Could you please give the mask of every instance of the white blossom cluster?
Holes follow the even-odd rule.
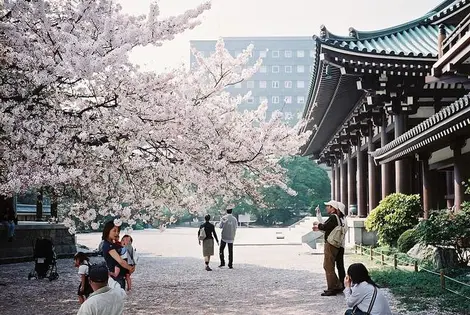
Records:
[[[114,0],[8,0],[0,12],[0,169],[0,192],[6,194],[25,191],[32,188],[46,188],[66,204],[69,217],[64,223],[74,231],[73,217],[98,229],[97,215],[113,215],[132,225],[137,220],[163,219],[163,209],[176,213],[182,209],[198,212],[212,204],[215,197],[231,198],[243,195],[256,196],[257,187],[276,185],[288,190],[284,182],[284,170],[276,164],[280,157],[296,154],[310,134],[301,132],[302,122],[293,127],[286,125],[280,112],[266,118],[267,103],[260,104],[258,110],[240,112],[237,106],[250,95],[232,97],[225,89],[252,76],[262,64],[260,59],[252,66],[248,66],[253,50],[252,45],[235,58],[231,56],[220,39],[217,43],[215,53],[206,59],[195,51],[198,68],[190,71],[180,68],[164,74],[143,71],[129,61],[129,53],[134,47],[149,45],[159,46],[176,35],[197,25],[199,16],[211,7],[209,2],[178,16],[160,19],[158,4],[151,5],[148,15],[134,16],[122,12],[121,7]]]

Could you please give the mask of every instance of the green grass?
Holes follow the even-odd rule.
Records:
[[[465,298],[441,289],[439,276],[423,271],[418,272],[398,270],[387,268],[381,269],[370,269],[371,276],[379,286],[389,288],[399,301],[404,304],[408,310],[427,310],[431,303],[442,311],[447,311],[456,312],[459,314],[470,314],[470,300]],[[455,284],[447,279],[446,286],[451,289],[457,291],[464,296],[470,297],[470,288]],[[465,282],[470,282],[470,278],[464,274],[469,270],[461,270],[460,281]]]

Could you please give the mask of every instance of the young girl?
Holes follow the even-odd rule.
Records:
[[[85,300],[93,291],[90,285],[88,280],[89,264],[89,259],[86,254],[82,252],[75,253],[74,259],[75,265],[78,269],[78,273],[80,276],[80,284],[78,290],[79,303],[82,304]]]
[[[126,250],[126,256],[124,259],[127,261],[129,265],[134,266],[136,265],[134,257],[134,251],[133,244],[132,246],[133,241],[132,237],[129,235],[124,235],[122,239],[121,238],[121,243],[124,247]],[[132,281],[131,280],[131,274],[127,271],[125,275],[128,289],[129,290],[131,290]]]

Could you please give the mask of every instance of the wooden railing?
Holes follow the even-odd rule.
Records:
[[[451,34],[452,35],[448,37],[444,40],[442,48],[444,54],[448,51],[470,30],[470,15],[469,13],[459,24],[456,28]]]
[[[446,275],[444,269],[441,269],[439,273],[425,268],[419,265],[417,260],[413,259],[412,260],[410,256],[410,261],[406,261],[401,259],[398,259],[396,253],[392,256],[383,254],[383,251],[378,252],[371,247],[363,246],[359,244],[354,246],[355,254],[365,255],[369,256],[371,261],[379,261],[382,265],[386,265],[395,268],[393,269],[398,269],[398,267],[403,267],[403,268],[412,266],[414,271],[414,272],[423,271],[440,277],[440,287],[447,291],[465,298],[466,299],[470,300],[470,295],[464,295],[457,291],[450,289],[446,284],[446,280],[447,280],[464,287],[470,289],[470,285],[450,277]]]

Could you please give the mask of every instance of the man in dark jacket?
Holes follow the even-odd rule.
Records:
[[[340,249],[334,246],[327,242],[328,236],[337,225],[338,227],[338,219],[336,213],[340,212],[341,207],[339,202],[334,200],[325,203],[326,209],[330,217],[324,223],[314,224],[313,229],[314,231],[320,230],[325,232],[324,258],[323,267],[325,271],[327,283],[327,290],[320,295],[325,296],[331,296],[336,294],[342,292],[343,285],[340,282],[335,272],[335,262],[338,255]]]

